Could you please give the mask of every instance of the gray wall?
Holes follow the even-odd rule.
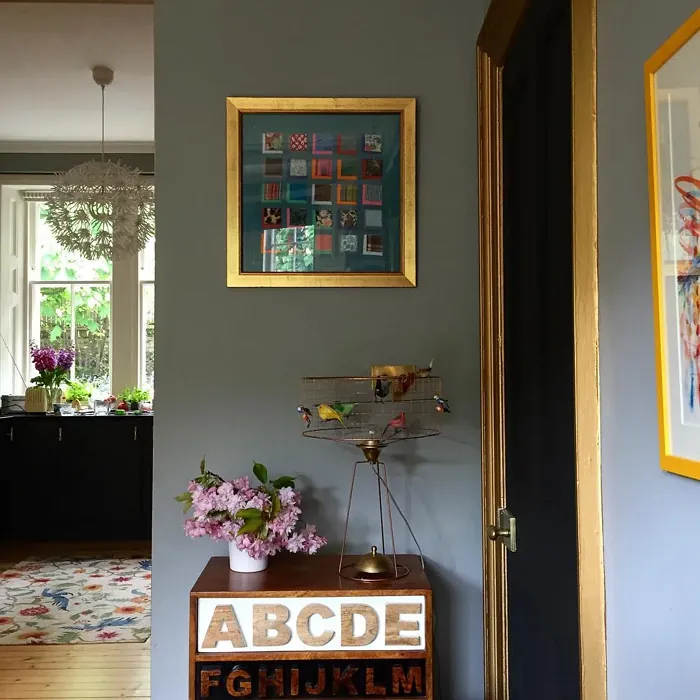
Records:
[[[700,483],[665,473],[659,470],[649,239],[643,69],[644,62],[697,7],[697,0],[608,0],[599,3],[599,196],[603,485],[604,489],[604,525],[609,651],[609,697],[613,700],[654,700],[698,697],[700,678],[698,651],[700,644],[700,568],[694,539],[700,496]]]
[[[205,0],[158,0],[155,11],[156,36],[157,244],[157,413],[155,442],[153,700],[185,700],[187,684],[187,592],[210,555],[224,553],[224,546],[183,538],[180,509],[172,497],[183,489],[205,451],[211,467],[229,476],[247,472],[254,457],[278,473],[300,473],[309,485],[308,514],[337,543],[339,537],[354,451],[301,438],[297,407],[301,376],[364,373],[372,363],[425,362],[433,356],[454,406],[444,436],[387,452],[393,483],[426,552],[436,593],[438,652],[444,700],[481,700],[483,696],[481,565],[476,109],[474,47],[483,12],[482,4],[447,0],[361,0],[348,4],[307,0],[302,3]],[[233,290],[225,287],[225,96],[230,95],[416,96],[419,101],[418,191],[419,284],[416,290]],[[352,535],[355,549],[364,550],[375,539],[373,489],[359,503]],[[398,527],[400,549],[411,551],[408,536]],[[185,411],[187,400],[202,402],[199,410]]]

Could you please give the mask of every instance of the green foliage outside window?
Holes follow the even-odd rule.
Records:
[[[91,261],[83,260],[79,255],[63,250],[52,237],[44,235],[39,242],[40,281],[51,282],[57,280],[70,282],[84,279],[108,283],[99,285],[49,286],[40,286],[40,344],[56,347],[65,346],[73,342],[76,350],[75,378],[92,384],[104,392],[108,389],[110,365],[110,281],[112,273],[112,262],[107,260]],[[75,306],[75,338],[71,334],[73,302]],[[46,216],[43,206],[40,210],[41,219]]]

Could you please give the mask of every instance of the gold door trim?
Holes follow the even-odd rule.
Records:
[[[577,503],[581,689],[581,700],[601,700],[607,697],[606,634],[603,550],[600,434],[597,232],[596,0],[572,0],[572,19],[573,255]],[[487,539],[486,526],[497,521],[497,509],[506,506],[505,479],[503,312],[502,111],[502,70],[506,55],[528,8],[528,0],[492,0],[477,42],[479,116],[480,238],[482,405],[482,509],[483,513],[485,693],[487,700],[508,700],[508,617],[506,591],[507,562],[505,548]]]

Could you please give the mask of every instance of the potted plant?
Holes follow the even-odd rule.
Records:
[[[30,352],[33,365],[39,374],[30,381],[36,386],[28,388],[26,394],[26,410],[30,412],[53,412],[53,405],[60,402],[62,385],[67,382],[75,357],[75,352],[72,347],[57,349],[50,347],[41,348],[32,342],[30,346]]]
[[[283,476],[270,480],[265,465],[254,462],[253,472],[259,483],[252,486],[247,476],[228,481],[207,470],[204,458],[200,466],[200,475],[189,482],[188,490],[175,498],[183,504],[185,514],[192,508],[193,515],[184,522],[184,533],[191,538],[205,537],[228,542],[230,567],[232,571],[245,572],[263,571],[267,566],[269,557],[282,550],[314,554],[328,541],[317,533],[314,525],[300,526],[301,496],[295,486],[293,477]]]
[[[128,388],[124,390],[119,394],[118,398],[128,406],[130,410],[135,411],[140,410],[140,403],[150,400],[150,393],[146,390],[134,387],[135,388]]]
[[[70,403],[74,409],[79,410],[85,405],[87,404],[93,393],[93,388],[90,384],[77,380],[69,381],[65,394],[66,401]]]

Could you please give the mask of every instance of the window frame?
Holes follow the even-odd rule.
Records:
[[[141,253],[113,262],[111,281],[97,280],[39,281],[30,278],[32,261],[31,257],[37,200],[24,200],[23,192],[49,191],[55,180],[55,176],[28,176],[20,178],[0,175],[0,318],[14,304],[14,329],[10,328],[9,322],[0,323],[0,331],[4,337],[11,336],[9,344],[14,357],[10,358],[4,343],[0,342],[0,393],[24,394],[24,382],[29,383],[32,373],[28,348],[36,313],[32,294],[34,287],[78,285],[83,286],[110,285],[110,380],[112,393],[117,394],[127,387],[140,386],[145,373],[145,342],[141,345],[143,322],[142,298],[144,284],[155,284],[155,275],[150,279],[141,278]],[[16,248],[21,259],[15,271],[8,273],[6,262],[8,246]],[[144,174],[143,178],[153,186],[154,178]],[[13,280],[4,279],[10,273]],[[18,377],[18,369],[23,378]]]

